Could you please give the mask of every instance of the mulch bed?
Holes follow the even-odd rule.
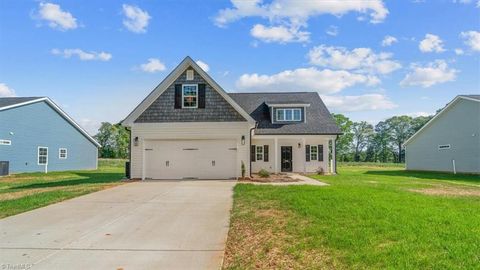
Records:
[[[252,178],[240,178],[239,181],[242,182],[259,182],[263,183],[288,182],[297,182],[300,180],[294,179],[293,179],[284,174],[272,174],[268,177],[261,177],[257,174],[252,174]]]

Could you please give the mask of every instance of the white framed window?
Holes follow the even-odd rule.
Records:
[[[450,144],[446,144],[444,145],[438,145],[438,150],[446,150],[451,148],[451,145]]]
[[[263,146],[256,146],[256,160],[261,160],[265,159],[263,157],[264,152],[263,150]]]
[[[194,71],[192,70],[187,70],[186,73],[186,80],[193,80],[194,78]]]
[[[310,148],[310,160],[313,161],[314,161],[318,160],[318,146],[316,145],[311,145]]]
[[[277,109],[276,112],[276,120],[279,121],[301,121],[302,117],[302,110],[298,108],[293,108],[291,109]]]
[[[0,145],[11,145],[11,140],[0,139]]]
[[[59,159],[67,159],[68,155],[68,153],[67,148],[59,148]]]
[[[198,85],[196,84],[186,84],[182,85],[182,108],[198,108]]]
[[[38,165],[44,165],[48,164],[48,147],[38,147],[38,156],[37,161],[38,159]]]

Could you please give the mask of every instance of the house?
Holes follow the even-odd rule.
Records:
[[[317,93],[227,93],[203,70],[190,58],[190,57],[186,57],[121,123],[131,130],[131,177],[142,179],[225,179],[242,177],[242,163],[246,176],[264,169],[274,173],[285,172],[316,172],[335,173],[335,167],[335,140],[341,132]]]
[[[480,95],[459,95],[452,101],[418,131],[405,142],[406,150],[406,166],[407,170],[416,170],[471,173],[480,173]]]
[[[25,172],[39,172],[93,169],[97,169],[97,156],[99,144],[82,128],[50,99],[46,97],[7,97],[0,99],[0,160],[4,165],[8,162],[10,172],[16,173]]]

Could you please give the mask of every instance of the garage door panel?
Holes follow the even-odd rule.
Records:
[[[145,172],[147,178],[156,179],[182,179],[187,178],[210,179],[226,179],[235,177],[236,173],[235,167],[236,161],[236,144],[234,140],[179,140],[175,141],[146,141],[146,147],[145,158],[146,167]]]

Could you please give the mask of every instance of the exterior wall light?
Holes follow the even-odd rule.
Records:
[[[245,145],[245,137],[246,136],[242,135],[241,140],[241,145]]]
[[[138,146],[139,140],[138,136],[137,138],[136,136],[134,139],[134,146]]]

